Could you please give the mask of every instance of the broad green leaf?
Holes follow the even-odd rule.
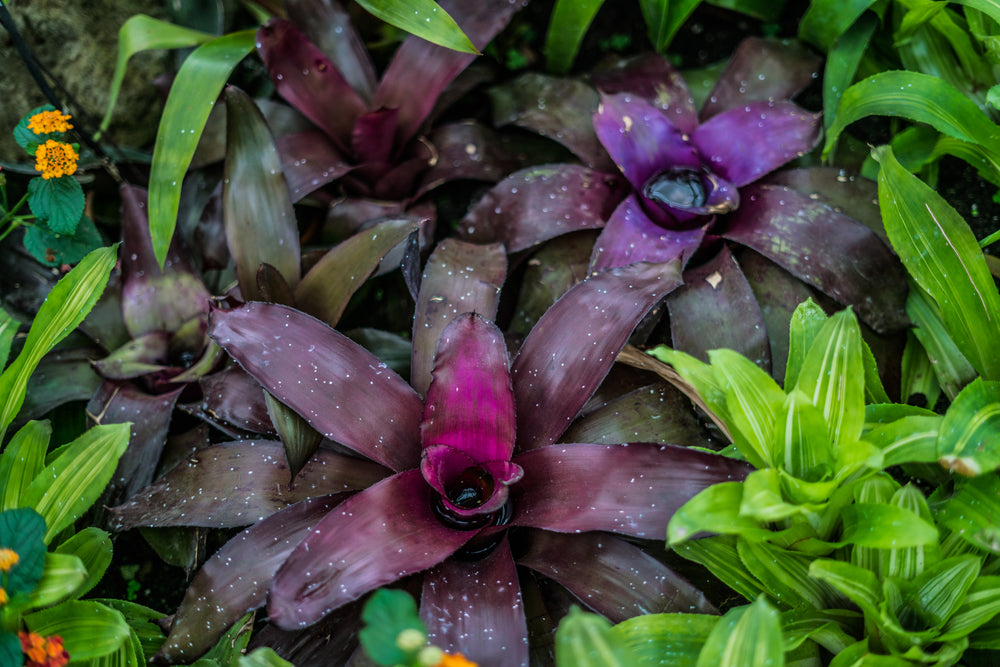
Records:
[[[33,609],[51,606],[68,598],[77,590],[87,577],[87,571],[80,559],[70,554],[49,553],[45,557],[45,565],[41,579],[25,603]]]
[[[83,215],[79,220],[75,230],[71,235],[52,232],[39,223],[26,229],[23,239],[24,247],[39,262],[48,266],[58,266],[77,263],[90,252],[104,245],[104,240],[94,224],[87,215]]]
[[[876,0],[813,0],[799,22],[798,35],[800,39],[810,42],[825,50],[829,50],[836,40],[849,29],[849,28]]]
[[[938,640],[945,641],[967,635],[1000,614],[1000,576],[978,576],[967,591],[961,604],[949,618]]]
[[[825,312],[810,298],[798,305],[793,313],[789,323],[789,349],[784,382],[784,386],[787,391],[794,387],[796,383],[803,364],[813,342],[828,318]]]
[[[15,434],[0,457],[0,511],[20,507],[20,497],[44,466],[45,455],[51,435],[51,423],[47,421],[30,421]]]
[[[890,576],[910,580],[918,576],[929,566],[941,560],[941,548],[937,542],[925,545],[877,550],[879,561],[877,572],[883,577]],[[933,523],[933,518],[926,499],[920,491],[913,484],[908,484],[896,490],[889,503],[908,510],[928,523]]]
[[[785,399],[784,392],[768,374],[747,358],[732,350],[721,349],[709,351],[709,355],[715,375],[725,394],[727,411],[729,418],[727,423],[734,435],[737,431],[743,436],[733,440],[747,460],[756,467],[773,467],[776,463],[773,450],[775,421],[778,412]]]
[[[874,149],[873,155],[879,162],[879,200],[886,231],[893,247],[916,282],[929,293],[940,309],[942,321],[958,347],[975,369],[987,379],[1000,379],[1000,347],[992,343],[1000,338],[1000,299],[981,250],[971,230],[958,213],[935,191],[901,167],[887,146]]]
[[[815,578],[825,582],[845,595],[860,608],[865,615],[870,618],[877,618],[879,614],[880,593],[877,579],[871,571],[846,562],[826,559],[819,559],[809,565],[809,574]]]
[[[635,657],[626,643],[611,631],[611,624],[600,615],[584,612],[574,606],[560,622],[555,639],[556,664],[577,667],[632,667],[636,664]]]
[[[740,509],[743,499],[743,482],[723,482],[711,486],[701,491],[675,512],[668,523],[667,536],[668,544],[674,545],[692,538],[701,532],[724,534],[748,534],[760,539],[770,536],[770,532],[760,527],[756,521],[740,515]]]
[[[983,475],[960,482],[953,496],[946,501],[938,516],[938,520],[965,540],[980,549],[1000,555],[1000,479],[995,475]]]
[[[29,630],[44,636],[57,635],[62,637],[64,646],[75,663],[105,656],[118,650],[129,637],[129,628],[121,614],[99,603],[87,600],[66,602],[55,607],[28,614],[23,619]]]
[[[713,627],[719,622],[719,617],[705,614],[661,613],[636,616],[613,626],[610,631],[612,635],[628,646],[635,655],[637,665],[672,667],[695,667],[701,649]]]
[[[906,311],[915,326],[911,332],[922,345],[937,380],[938,385],[950,399],[954,399],[962,388],[976,377],[976,371],[958,348],[941,318],[941,312],[927,293],[920,287],[911,283],[911,288],[907,297]],[[927,407],[934,407],[930,402]]]
[[[242,655],[237,658],[236,667],[293,667],[293,664],[283,659],[269,647],[260,647],[246,655]]]
[[[862,340],[859,326],[852,311],[844,310],[830,317],[816,336],[807,354],[796,383],[796,388],[802,391],[821,412],[826,422],[831,443],[835,449],[841,441],[852,441],[860,436],[864,422],[864,370],[862,356]]]
[[[113,112],[125,75],[129,59],[137,53],[154,49],[170,49],[196,46],[212,39],[213,35],[179,26],[141,14],[135,14],[125,21],[119,30],[117,58],[109,94],[108,106],[99,128],[101,133],[105,132],[110,125]]]
[[[941,464],[954,472],[968,476],[975,476],[992,471],[1000,466],[1000,381],[987,381],[977,378],[960,392],[948,409],[941,424],[937,444],[937,451]]]
[[[383,21],[435,44],[461,52],[479,54],[479,51],[447,12],[432,0],[358,0],[359,5]]]
[[[909,547],[930,544],[938,540],[938,531],[934,526],[908,510],[898,506],[878,503],[856,503],[845,507],[842,513],[843,525],[842,543],[881,548]]]
[[[0,376],[0,443],[8,426],[14,418],[23,403],[28,379],[41,359],[57,343],[79,325],[102,293],[109,278],[110,272],[117,260],[117,245],[93,251],[56,284],[35,316],[21,352]]]
[[[17,333],[20,322],[0,307],[0,368],[4,368],[7,364],[12,343]]]
[[[128,445],[131,423],[120,423],[94,426],[64,448],[64,452],[35,478],[23,494],[21,505],[34,508],[45,519],[47,528],[44,540],[47,545],[53,537],[76,520],[95,502],[111,479],[119,459]]]
[[[98,599],[96,601],[120,613],[131,628],[140,645],[140,655],[145,657],[146,661],[154,655],[162,645],[165,638],[163,633],[155,622],[165,616],[165,614],[135,603],[119,599]]]
[[[571,68],[583,38],[589,26],[600,7],[604,4],[604,0],[557,0],[554,6],[547,31],[544,50],[547,70],[557,73],[565,73]]]
[[[775,468],[768,468],[751,472],[744,482],[743,497],[740,509],[740,515],[762,523],[775,522],[803,512],[804,508],[787,502],[783,499],[781,491],[781,483],[779,470]]]
[[[785,663],[785,656],[780,614],[764,597],[759,597],[751,605],[731,609],[718,622],[706,641],[697,661],[697,667],[741,667],[745,665],[763,665],[782,667]]]
[[[99,583],[111,562],[113,555],[113,549],[110,535],[104,530],[92,526],[83,529],[62,543],[55,549],[55,553],[72,555],[80,559],[87,573],[85,580],[73,592],[73,597],[78,598],[84,595]]]
[[[648,36],[655,50],[660,53],[665,53],[672,40],[679,29],[699,4],[702,0],[639,0],[640,7],[646,24]]]
[[[824,583],[811,577],[809,568],[813,558],[800,553],[792,552],[764,542],[755,543],[740,537],[737,542],[738,554],[745,567],[762,583],[766,595],[774,602],[785,608],[793,608],[807,606],[819,609],[827,608],[834,601],[835,595]]]
[[[793,649],[807,639],[811,639],[834,655],[855,642],[854,638],[847,633],[855,628],[859,615],[856,611],[843,609],[817,610],[806,608],[800,608],[784,612],[781,616],[782,628],[785,639],[786,651]]]
[[[28,203],[33,214],[42,221],[52,231],[59,234],[73,235],[83,214],[85,199],[81,184],[73,176],[64,176],[57,178],[33,178],[28,183]]]
[[[256,30],[247,30],[219,37],[201,45],[186,58],[171,87],[157,133],[150,175],[149,192],[150,232],[155,255],[162,269],[177,220],[181,185],[208,117],[223,86],[235,67],[254,48]]]
[[[43,539],[45,528],[44,520],[38,513],[29,508],[20,508],[0,512],[0,548],[10,549],[18,555],[18,561],[9,570],[1,583],[11,600],[20,595],[29,593],[35,588],[43,573],[46,550]]]
[[[941,627],[958,610],[965,598],[966,593],[976,579],[981,569],[979,556],[966,555],[946,559],[930,566],[912,581],[915,597],[912,601],[923,613],[924,618],[934,627]]]
[[[403,631],[413,631],[427,637],[426,628],[420,618],[413,598],[405,591],[394,589],[379,589],[367,601],[361,615],[366,626],[359,632],[359,639],[369,657],[380,665],[392,665],[408,661],[410,653],[397,645],[397,639]]]
[[[794,388],[787,396],[776,417],[774,433],[773,455],[775,464],[792,476],[811,482],[818,481],[831,474],[834,457],[826,423],[822,415],[804,393]]]
[[[767,590],[743,565],[737,552],[737,537],[728,535],[718,535],[695,540],[691,540],[672,547],[675,552],[684,557],[703,566],[729,587],[748,600],[754,599]]]
[[[878,18],[873,14],[866,13],[859,17],[852,25],[837,36],[830,44],[823,76],[823,112],[824,126],[828,129],[833,123],[843,93],[854,80],[859,66],[873,34],[879,23]],[[844,7],[844,3],[836,3],[836,7]],[[824,0],[820,0],[825,4],[832,4]],[[816,6],[813,2],[811,7]]]

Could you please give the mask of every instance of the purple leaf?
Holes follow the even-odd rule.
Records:
[[[382,108],[377,110],[364,113],[356,120],[351,137],[351,144],[354,156],[359,163],[368,163],[381,164],[388,163],[391,159],[393,151],[393,132],[397,123],[398,109],[390,109]]]
[[[782,168],[764,178],[763,183],[788,187],[803,193],[860,222],[873,231],[888,245],[888,239],[884,231],[878,204],[877,185],[875,181],[835,167]]]
[[[692,142],[707,160],[711,169],[720,176],[738,187],[746,185],[811,150],[818,144],[822,127],[820,114],[808,113],[792,102],[749,102],[741,107],[733,108],[714,116],[700,126],[692,135]]]
[[[267,69],[278,93],[322,129],[335,143],[341,154],[349,154],[351,132],[357,118],[366,111],[366,105],[330,60],[290,22],[272,18],[257,32],[257,50]]]
[[[225,92],[227,115],[227,146],[223,192],[224,220],[228,245],[234,259],[240,288],[245,300],[260,299],[257,283],[258,268],[263,262],[272,265],[293,289],[300,280],[300,248],[296,218],[271,134],[263,117],[249,96],[230,85]]]
[[[397,146],[402,146],[415,136],[443,91],[454,78],[471,63],[475,56],[435,45],[415,36],[410,36],[400,46],[382,77],[375,94],[373,108],[399,108],[399,119],[395,137]],[[522,0],[480,0],[476,2],[462,2],[455,0],[440,2],[441,7],[452,17],[478,49],[484,48],[489,41],[506,26],[515,11],[523,5]]]
[[[347,494],[338,494],[299,502],[260,521],[229,541],[207,561],[192,581],[176,614],[168,638],[151,662],[161,664],[191,663],[211,648],[223,633],[246,613],[265,604],[268,584],[281,564],[308,533]]]
[[[161,371],[167,368],[166,364],[171,334],[165,331],[154,331],[135,338],[116,350],[106,357],[94,362],[94,366],[106,379],[130,379]]]
[[[371,195],[378,199],[397,200],[408,203],[415,191],[421,177],[433,163],[436,156],[432,147],[424,140],[409,143],[405,148],[404,153],[392,163],[382,165],[377,172],[377,176],[369,181],[375,185],[369,189]]]
[[[677,261],[665,264],[637,264],[600,273],[574,286],[554,304],[533,329],[522,346],[512,366],[512,375],[518,420],[517,448],[523,451],[555,442],[607,374],[632,331],[649,309],[681,283],[679,266]]]
[[[326,135],[318,131],[305,131],[282,136],[275,139],[275,143],[281,158],[282,168],[292,201],[297,202],[310,193],[350,172],[354,168]]]
[[[509,252],[516,252],[569,232],[602,227],[621,196],[621,182],[617,177],[580,166],[567,164],[529,167],[511,175],[489,190],[470,210],[459,224],[461,238],[478,243],[501,242]]]
[[[376,464],[321,448],[296,477],[294,485],[289,484],[290,475],[285,459],[282,445],[279,441],[251,440],[214,445],[198,451],[126,503],[111,509],[111,525],[114,530],[123,530],[137,526],[152,527],[178,526],[234,527],[247,525],[261,520],[290,505],[309,498],[366,488],[384,477],[388,471]]]
[[[178,234],[171,242],[162,272],[153,253],[149,232],[146,191],[135,186],[123,185],[120,189],[122,200],[122,308],[126,327],[133,338],[155,331],[174,332],[191,319],[208,312],[209,293],[188,262],[186,253],[182,251]]]
[[[563,78],[537,73],[527,73],[509,82],[492,88],[488,91],[492,105],[494,124],[499,127],[510,124],[530,130],[555,141],[566,147],[586,165],[597,170],[610,170],[615,167],[595,135],[591,115],[598,108],[599,96],[592,87],[577,79]]]
[[[613,536],[597,534],[561,535],[545,531],[531,531],[528,552],[518,559],[518,563],[560,583],[585,604],[614,623],[639,615],[665,612],[718,613],[700,590],[681,578],[665,565],[635,546]]]
[[[570,444],[545,446],[519,455],[513,460],[525,470],[524,478],[510,490],[516,509],[513,524],[564,532],[602,530],[640,538],[663,540],[669,519],[678,508],[703,489],[715,483],[743,479],[752,468],[743,462],[702,451],[677,446],[634,443],[625,445]]]
[[[199,381],[203,397],[200,408],[214,419],[250,432],[273,435],[275,431],[267,412],[263,388],[239,366],[232,365],[219,372],[206,376]]]
[[[614,66],[596,71],[591,77],[592,82],[604,94],[630,93],[642,97],[663,111],[672,124],[685,134],[690,134],[697,128],[698,120],[693,98],[685,81],[678,71],[660,54],[646,54],[618,63]]]
[[[528,665],[528,635],[518,576],[506,537],[492,553],[480,560],[468,562],[450,559],[424,574],[420,606],[421,618],[427,627],[430,642],[450,653],[459,653],[481,665],[520,667]]]
[[[347,605],[326,616],[315,624],[304,629],[295,631],[284,631],[269,623],[259,630],[255,630],[248,647],[250,651],[260,647],[270,648],[297,667],[326,667],[350,664],[350,658],[358,647],[357,635],[361,627],[362,600]]]
[[[89,346],[84,348],[55,349],[44,356],[28,380],[25,400],[12,425],[14,432],[30,419],[38,419],[55,408],[71,401],[88,401],[103,383],[103,379],[94,371],[93,362],[102,355],[102,351],[95,347]]]
[[[755,184],[744,188],[744,202],[729,218],[728,227],[721,235],[765,255],[800,279],[844,304],[854,306],[863,320],[879,332],[897,331],[909,324],[904,308],[907,289],[904,272],[890,249],[868,228],[801,193],[783,187]]]
[[[640,262],[665,262],[678,259],[683,268],[700,246],[704,237],[704,230],[700,228],[685,230],[671,230],[657,225],[647,216],[640,203],[637,195],[631,194],[615,210],[595,243],[591,263],[591,270],[595,272]]]
[[[442,332],[452,320],[463,313],[475,312],[490,320],[495,316],[501,287],[506,276],[507,263],[504,249],[498,244],[485,246],[475,245],[452,239],[446,239],[439,244],[429,258],[423,274],[414,317],[410,381],[415,390],[424,396],[431,381],[431,372],[435,350]]]
[[[701,158],[686,136],[659,108],[639,97],[623,93],[612,95],[602,95],[601,104],[593,118],[594,128],[601,142],[631,184],[640,191],[651,177],[668,168],[681,168],[702,169]]]
[[[428,388],[421,430],[423,453],[421,468],[425,480],[434,487],[452,510],[461,514],[494,512],[506,502],[508,485],[520,479],[522,471],[509,462],[515,442],[515,419],[507,350],[502,333],[492,323],[473,313],[458,316],[444,331],[438,343],[431,383]],[[464,472],[476,466],[492,476],[488,493],[472,511],[451,502],[449,490]]]
[[[347,500],[324,518],[292,553],[275,576],[270,592],[269,615],[271,622],[284,629],[292,629],[314,623],[328,613],[373,589],[393,582],[407,575],[425,570],[443,561],[475,535],[477,531],[457,531],[444,527],[433,510],[436,494],[415,469],[390,477]]]
[[[724,111],[753,101],[784,100],[790,99],[803,90],[818,76],[821,60],[798,43],[752,37],[744,40],[739,44],[701,111],[700,118],[704,120]]]
[[[684,273],[685,284],[667,298],[673,347],[708,362],[707,350],[722,348],[733,349],[752,360],[763,369],[769,371],[771,365],[769,341],[761,309],[750,286],[728,248],[723,245],[719,252],[707,262]]]
[[[423,405],[421,399],[407,383],[376,357],[325,324],[297,310],[279,305],[251,302],[233,310],[214,310],[210,317],[210,334],[239,364],[274,396],[304,417],[311,426],[328,437],[389,468],[397,471],[416,467],[419,456],[419,426]]]

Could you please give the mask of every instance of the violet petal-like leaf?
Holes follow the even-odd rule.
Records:
[[[640,263],[603,272],[575,285],[552,306],[528,335],[512,365],[512,377],[518,421],[517,448],[523,450],[554,443],[610,370],[616,356],[647,311],[681,283],[679,261],[662,264]]]
[[[353,153],[358,163],[389,163],[393,150],[393,132],[395,128],[399,109],[382,108],[367,112],[358,117],[352,130],[351,143]]]
[[[366,105],[331,61],[294,26],[286,20],[271,19],[257,32],[257,49],[279,94],[323,130],[335,142],[342,155],[349,152],[351,131],[358,116],[366,110]]]
[[[536,165],[515,172],[489,190],[469,211],[458,225],[461,238],[478,243],[500,242],[504,244],[508,252],[516,252],[569,232],[602,227],[620,199],[623,189],[618,177],[577,165]]]
[[[280,441],[250,440],[216,445],[200,450],[124,504],[111,509],[111,528],[117,531],[139,526],[150,527],[180,526],[237,527],[257,522],[290,505],[309,498],[367,488],[388,474],[387,470],[371,462],[335,453],[322,447],[299,473],[294,484],[289,484],[290,474]]]
[[[414,318],[410,381],[416,391],[424,396],[431,381],[431,372],[435,351],[441,334],[450,322],[462,313],[473,312],[492,320],[496,313],[500,289],[506,276],[507,262],[503,247],[498,244],[488,245],[476,245],[453,239],[446,239],[439,244],[429,258],[421,282]]]
[[[636,194],[631,194],[615,209],[594,245],[590,269],[596,272],[611,268],[624,266],[638,262],[662,262],[677,260],[684,266],[699,247],[705,234],[703,229],[673,230],[656,225],[645,213]]]
[[[764,101],[751,103],[722,112],[700,125],[691,136],[691,141],[698,149],[713,171],[739,188],[746,185],[814,148],[819,140],[822,129],[820,115],[807,112],[793,103],[785,101],[774,102]]]
[[[899,262],[890,249],[870,229],[799,192],[784,187],[753,184],[743,189],[743,204],[728,219],[728,227],[720,235],[765,255],[803,281],[814,286],[839,302],[856,308],[860,317],[877,331],[884,333],[905,328],[909,321],[905,313],[906,278]]]
[[[790,99],[806,88],[819,74],[822,60],[798,43],[752,37],[742,41],[737,47],[715,85],[700,113],[700,118],[704,120],[724,111],[754,101]]]
[[[352,171],[354,167],[324,133],[313,130],[280,136],[275,139],[275,144],[281,158],[282,168],[292,201],[297,202],[310,193]]]
[[[246,431],[263,434],[275,434],[274,428],[270,421],[264,397],[264,390],[257,381],[237,365],[232,365],[220,371],[203,377],[199,381],[202,392],[201,408],[216,421],[220,421]]]
[[[713,484],[742,479],[752,470],[746,463],[707,452],[678,446],[634,443],[624,445],[560,444],[543,447],[518,455],[514,459],[524,470],[524,478],[510,489],[515,508],[514,524],[570,533],[582,531],[601,530],[647,539],[662,539],[670,518],[677,509],[697,493]]]
[[[624,93],[602,96],[600,105],[593,117],[594,128],[602,144],[628,180],[637,190],[641,190],[649,179],[661,171],[670,168],[702,169],[701,159],[696,149],[687,139],[685,134],[673,124],[665,113],[644,99]]]
[[[508,541],[505,537],[493,552],[482,559],[470,562],[450,559],[424,574],[419,613],[427,628],[430,642],[450,653],[460,653],[477,664],[501,667],[522,667],[528,665],[528,633],[518,577]],[[462,600],[460,605],[455,602],[460,595]]]
[[[591,75],[592,83],[604,94],[629,93],[642,97],[663,111],[673,125],[686,134],[692,133],[698,125],[698,117],[693,98],[686,82],[677,70],[661,54],[646,54],[616,64],[610,67],[598,70]]]
[[[393,582],[407,575],[425,570],[442,562],[475,535],[477,531],[458,531],[445,527],[432,509],[436,494],[416,469],[394,475],[350,498],[325,517],[290,555],[274,578],[270,591],[269,619],[280,628],[292,629],[314,623],[328,613],[376,588]]]
[[[167,639],[154,658],[154,662],[161,664],[190,663],[210,649],[224,632],[247,612],[262,606],[266,601],[267,589],[273,575],[291,552],[320,520],[345,498],[346,493],[302,501],[264,519],[234,537],[209,559],[193,579],[175,616]]]
[[[393,470],[415,468],[419,458],[419,425],[424,403],[410,386],[376,357],[349,339],[320,321],[300,311],[280,305],[251,302],[233,310],[214,310],[210,317],[210,336],[274,396],[304,417],[311,426],[326,436]]]
[[[723,246],[717,254],[708,261],[684,273],[685,284],[671,294],[666,302],[670,315],[670,323],[673,347],[708,362],[707,350],[725,348],[736,350],[766,370],[770,370],[770,349],[763,315],[749,284],[728,248]]]
[[[639,615],[672,612],[713,614],[718,612],[701,591],[680,577],[664,564],[635,546],[615,537],[600,534],[562,535],[545,531],[531,531],[527,552],[518,559],[518,563],[562,584],[582,602],[614,623]]]

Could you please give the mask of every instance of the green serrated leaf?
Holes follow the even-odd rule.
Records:
[[[33,214],[42,221],[53,233],[73,235],[84,211],[85,199],[81,184],[72,176],[61,177],[46,179],[39,177],[33,178],[28,185],[28,204]]]
[[[44,467],[44,460],[52,430],[50,421],[31,421],[26,424],[12,437],[5,450],[0,456],[0,511],[21,507],[20,498],[31,482]]]
[[[87,215],[83,215],[73,234],[61,234],[50,231],[41,224],[36,224],[27,228],[23,240],[25,248],[39,262],[48,266],[58,266],[75,264],[92,251],[102,246],[104,241],[96,227]]]
[[[375,16],[389,24],[422,38],[432,43],[461,52],[479,54],[479,51],[450,15],[433,0],[358,0],[358,4]]]
[[[369,599],[362,612],[362,619],[366,624],[359,634],[359,638],[368,656],[381,665],[394,665],[407,662],[412,653],[397,645],[397,639],[405,630],[416,636],[417,632],[426,639],[427,633],[426,628],[420,619],[416,604],[411,596],[404,591],[393,589],[379,589]]]
[[[109,655],[117,651],[129,637],[129,628],[121,614],[99,603],[89,601],[71,601],[24,616],[23,621],[30,631],[44,636],[59,635],[63,640],[63,645],[72,658],[74,662],[81,662]]]
[[[544,50],[546,61],[546,67],[550,72],[563,73],[569,71],[576,56],[583,38],[596,13],[604,3],[604,0],[557,0],[553,8],[547,32]]]
[[[604,618],[596,614],[584,612],[574,606],[560,623],[556,633],[555,642],[556,663],[561,666],[586,667],[632,667],[636,664],[635,657],[626,643],[611,631],[611,624]]]
[[[50,553],[45,555],[45,564],[42,576],[36,587],[31,593],[24,604],[31,609],[38,609],[54,605],[69,598],[81,585],[87,577],[87,570],[79,558],[70,554]]]
[[[706,641],[697,661],[697,667],[741,667],[745,665],[763,665],[782,667],[785,663],[785,656],[780,614],[764,597],[759,597],[751,605],[731,609],[719,620]]]
[[[165,614],[135,603],[117,599],[99,599],[95,601],[119,612],[130,626],[133,635],[139,643],[139,650],[138,654],[146,663],[156,653],[162,645],[165,637],[155,621],[164,618]]]
[[[0,548],[10,549],[17,554],[18,560],[7,573],[4,586],[9,598],[13,599],[17,596],[30,593],[37,585],[43,573],[46,549],[43,539],[45,528],[44,519],[36,512],[29,508],[19,508],[0,512]]]
[[[960,392],[948,409],[941,424],[937,444],[937,451],[940,462],[954,472],[968,476],[975,476],[992,471],[1000,466],[1000,382],[984,380],[977,378]]]
[[[112,561],[113,549],[110,535],[105,531],[95,527],[88,527],[81,530],[55,548],[56,553],[76,556],[80,560],[86,572],[86,577],[72,593],[73,598],[79,598],[91,590],[101,579]]]

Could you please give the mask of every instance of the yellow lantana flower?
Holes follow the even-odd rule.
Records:
[[[35,171],[40,171],[43,179],[57,178],[75,173],[79,156],[70,144],[55,141],[50,139],[38,147],[35,154],[36,162]]]
[[[15,565],[19,562],[20,558],[16,552],[8,548],[0,548],[0,572],[8,572]]]
[[[71,116],[56,110],[50,111],[42,111],[30,117],[27,127],[36,134],[47,134],[55,132],[65,133],[74,126],[68,123],[71,118]]]

